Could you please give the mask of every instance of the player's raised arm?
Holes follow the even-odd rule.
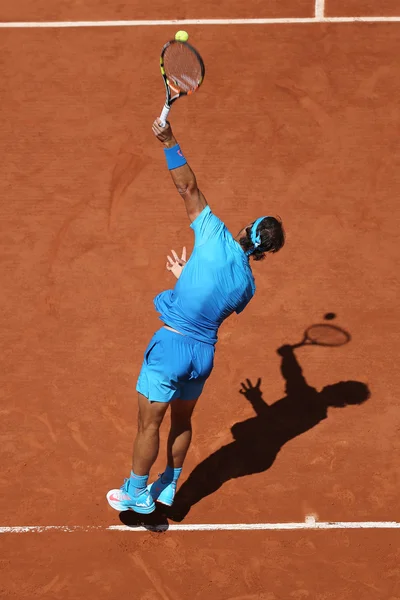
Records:
[[[168,123],[162,128],[159,119],[153,122],[153,132],[159,140],[163,143],[167,164],[169,170],[173,181],[179,193],[184,200],[187,213],[190,220],[194,221],[206,206],[207,202],[204,196],[198,187],[195,175],[184,157]]]

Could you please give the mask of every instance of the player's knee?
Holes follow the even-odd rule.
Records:
[[[161,423],[159,420],[147,419],[140,419],[139,417],[138,426],[138,431],[141,433],[149,433],[156,432],[159,430]]]
[[[164,413],[153,413],[149,412],[145,414],[139,414],[138,423],[138,428],[139,432],[145,432],[158,431],[163,419]]]
[[[181,416],[176,416],[171,418],[171,426],[174,430],[185,431],[191,430],[192,428],[191,416],[183,415]]]

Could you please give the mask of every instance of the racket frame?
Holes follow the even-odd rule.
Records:
[[[169,113],[173,103],[180,97],[190,95],[196,91],[200,87],[203,82],[205,74],[205,66],[202,58],[195,48],[188,43],[175,40],[171,40],[165,44],[162,49],[160,59],[160,68],[164,83],[166,92],[166,100],[160,116],[161,126],[165,127]],[[165,71],[164,60],[165,51],[173,44],[185,44],[195,55],[200,64],[201,74],[197,87],[193,90],[187,92],[177,89],[168,79]],[[176,93],[173,96],[171,92]]]
[[[310,344],[328,347],[337,347],[342,346],[348,343],[352,339],[349,333],[343,329],[335,325],[323,323],[314,324],[306,329],[302,343],[298,345]],[[316,327],[328,329],[334,329],[343,336],[343,341],[340,343],[330,343],[315,341],[309,336],[309,331]]]

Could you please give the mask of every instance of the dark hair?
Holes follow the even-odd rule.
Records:
[[[261,245],[254,250],[251,255],[256,262],[264,259],[266,253],[276,253],[282,248],[285,242],[285,233],[283,228],[281,218],[267,217],[258,225],[256,234],[261,236]],[[245,252],[254,248],[254,244],[251,240],[251,230],[252,224],[246,228],[246,236],[240,239],[240,244]]]

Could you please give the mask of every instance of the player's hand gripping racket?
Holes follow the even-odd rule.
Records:
[[[197,50],[186,42],[172,40],[165,44],[161,52],[160,63],[161,73],[164,81],[166,92],[166,98],[165,105],[160,116],[161,126],[165,127],[168,115],[172,105],[178,98],[192,94],[199,88],[203,81],[205,73],[205,69],[203,61]]]
[[[349,333],[342,329],[336,326],[328,324],[316,324],[311,326],[305,331],[303,339],[300,343],[291,346],[291,348],[297,348],[308,344],[324,346],[341,346],[348,343],[351,338]]]

